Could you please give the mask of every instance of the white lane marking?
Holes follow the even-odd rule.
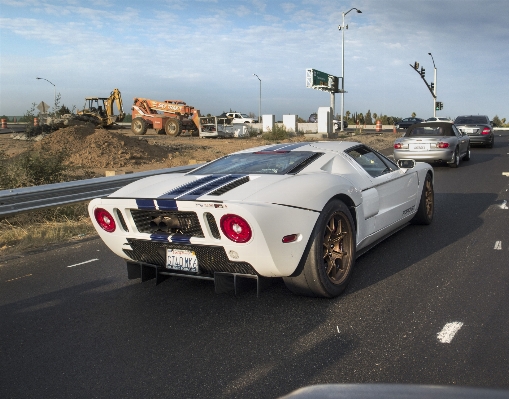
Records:
[[[19,280],[19,279],[27,277],[32,276],[32,274],[29,274],[22,276],[8,280],[6,280],[6,282],[10,282],[12,281]]]
[[[502,175],[507,176],[509,176],[509,172],[503,172]]]
[[[502,242],[500,241],[496,241],[494,248],[496,250],[502,250]]]
[[[99,260],[99,259],[95,258],[97,259],[93,259],[79,263],[68,266],[67,267],[69,268],[85,264],[93,262]]]
[[[505,199],[502,204],[500,206],[501,209],[509,209],[507,205],[507,201]]]
[[[460,322],[450,322],[452,323],[447,323],[443,328],[437,335],[438,340],[442,343],[450,343],[454,337],[456,333],[460,330],[464,323]]]

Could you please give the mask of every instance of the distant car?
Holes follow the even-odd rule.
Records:
[[[454,123],[454,121],[448,118],[444,117],[433,117],[426,119],[426,122],[443,122]]]
[[[411,117],[409,118],[405,118],[396,123],[396,128],[399,129],[406,129],[410,127],[412,125],[418,123],[424,122],[424,120],[420,118]]]
[[[339,120],[333,120],[334,129],[336,130],[340,129],[340,125],[341,121]],[[349,128],[348,127],[348,123],[345,118],[344,120],[343,118],[343,129]]]
[[[396,139],[394,146],[394,158],[396,161],[402,159],[413,159],[418,161],[433,162],[447,162],[449,166],[454,168],[458,167],[461,159],[466,161],[470,160],[470,140],[469,136],[459,131],[454,124],[443,122],[429,122],[416,124],[409,128],[401,138]]]
[[[154,279],[159,283],[170,275],[213,281],[218,290],[242,280],[282,277],[288,288],[296,294],[319,297],[335,297],[344,291],[352,274],[356,257],[410,222],[427,225],[432,222],[434,212],[433,169],[429,164],[402,159],[398,164],[361,143],[341,141],[314,141],[274,144],[243,150],[220,158],[186,173],[173,173],[149,177],[134,182],[109,195],[90,201],[89,210],[92,221],[101,238],[111,250],[127,262],[128,278]]]
[[[472,144],[480,144],[486,146],[484,147],[492,148],[494,144],[494,134],[492,124],[488,116],[482,115],[468,115],[464,116],[459,116],[455,119],[454,123],[461,132],[468,135]]]
[[[223,114],[232,121],[230,122],[233,123],[257,123],[257,119],[256,121],[255,119],[250,117],[246,114],[238,112],[228,112]]]
[[[318,117],[316,113],[312,113],[309,117],[308,119],[308,123],[317,123],[318,121]]]

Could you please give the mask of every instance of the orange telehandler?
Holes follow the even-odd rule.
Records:
[[[163,131],[168,135],[173,136],[179,136],[184,131],[191,132],[192,135],[197,135],[200,128],[200,111],[180,100],[166,100],[161,102],[145,98],[135,98],[132,108],[132,118],[131,129],[134,134],[139,135],[144,135],[149,127],[153,128],[159,133]]]

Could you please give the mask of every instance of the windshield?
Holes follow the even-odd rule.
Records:
[[[480,116],[470,116],[466,117],[457,117],[454,123],[457,124],[487,124],[487,122],[486,117]]]
[[[244,118],[251,118],[246,114],[242,114],[240,115]]]
[[[436,127],[422,126],[413,128],[405,133],[405,137],[410,137],[421,136],[425,137],[432,136],[454,136],[452,129],[446,129],[443,127]]]
[[[293,151],[284,152],[272,151],[236,154],[231,155],[221,158],[190,173],[195,175],[216,174],[285,174],[291,172],[306,161],[317,154],[316,152]]]

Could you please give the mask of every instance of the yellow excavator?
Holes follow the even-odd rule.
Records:
[[[81,111],[77,111],[77,115],[84,117],[102,127],[110,127],[117,122],[122,122],[125,117],[122,104],[121,93],[116,87],[107,98],[91,97],[86,98],[85,108]],[[118,115],[114,115],[114,105],[115,103],[118,110]]]

